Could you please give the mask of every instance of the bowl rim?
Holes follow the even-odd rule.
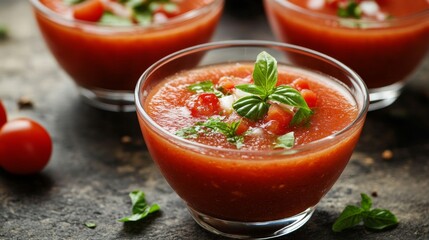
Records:
[[[96,22],[87,21],[75,19],[56,12],[43,4],[40,0],[29,0],[34,9],[42,13],[46,17],[54,21],[63,25],[75,27],[79,26],[83,28],[90,28],[102,30],[107,31],[128,32],[141,31],[152,31],[160,29],[164,29],[169,27],[173,27],[178,24],[187,21],[203,16],[213,11],[213,10],[222,9],[225,0],[212,0],[210,3],[206,4],[199,8],[193,9],[189,11],[172,18],[165,22],[159,23],[153,23],[147,26],[138,25],[122,26],[102,24],[99,24]]]
[[[402,16],[391,18],[386,19],[382,21],[370,19],[360,19],[346,18],[342,18],[335,16],[310,10],[302,7],[290,2],[289,0],[263,0],[267,3],[270,2],[274,2],[283,7],[304,15],[308,15],[314,18],[335,22],[340,21],[346,21],[347,25],[342,26],[360,26],[360,28],[381,28],[386,27],[395,26],[399,24],[423,17],[429,18],[429,8],[416,12]]]
[[[217,41],[198,45],[186,48],[166,56],[155,63],[145,70],[137,82],[134,94],[137,114],[141,116],[146,123],[158,134],[160,134],[168,141],[172,141],[188,148],[194,149],[196,151],[200,151],[201,149],[218,152],[222,152],[226,155],[236,154],[250,156],[290,155],[314,149],[332,141],[354,130],[356,126],[365,120],[369,105],[369,94],[367,86],[359,75],[347,66],[335,59],[322,53],[303,47],[291,44],[271,41],[259,40],[229,40],[227,41]],[[325,137],[305,144],[295,146],[290,149],[254,150],[245,150],[215,147],[195,142],[179,137],[163,128],[154,121],[144,109],[141,100],[142,88],[146,82],[146,77],[165,64],[180,57],[185,55],[202,51],[203,52],[216,49],[237,48],[237,47],[266,48],[274,49],[279,48],[300,52],[321,58],[325,61],[332,63],[346,72],[352,80],[353,86],[356,86],[356,91],[361,92],[362,96],[360,96],[363,102],[359,103],[355,95],[352,95],[358,108],[358,113],[354,120],[341,130]]]

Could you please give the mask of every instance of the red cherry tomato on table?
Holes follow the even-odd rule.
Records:
[[[30,119],[21,118],[19,119],[15,119],[8,122],[0,129],[0,166],[7,171],[14,174],[33,174],[42,170],[48,164],[52,151],[52,141],[48,132],[38,123]]]
[[[7,121],[7,116],[5,108],[0,100],[0,129]]]

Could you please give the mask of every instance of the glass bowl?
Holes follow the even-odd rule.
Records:
[[[427,9],[407,15],[388,18],[382,21],[361,19],[346,19],[320,12],[313,11],[295,4],[288,0],[264,0],[266,12],[271,27],[278,40],[288,43],[303,46],[323,53],[335,58],[350,67],[362,77],[369,89],[370,95],[370,110],[380,109],[390,105],[400,96],[401,90],[411,75],[418,67],[428,52],[429,44],[429,2]],[[407,1],[391,1],[406,4],[411,4]],[[311,1],[303,0],[302,4],[307,1],[309,5]]]
[[[213,233],[235,238],[269,238],[284,235],[301,227],[311,216],[321,198],[328,192],[339,177],[349,160],[360,135],[368,108],[368,94],[366,86],[357,74],[341,63],[327,56],[309,49],[287,44],[264,41],[242,41],[217,42],[195,46],[172,54],[157,62],[145,71],[138,82],[135,91],[135,98],[138,118],[143,136],[152,158],[171,187],[187,205],[192,216],[199,225]],[[152,117],[148,105],[152,91],[159,88],[165,78],[186,70],[227,63],[231,64],[255,61],[257,54],[265,50],[277,59],[279,66],[290,66],[326,76],[327,85],[342,88],[356,108],[356,115],[344,128],[323,138],[313,142],[288,149],[259,151],[253,150],[226,149],[197,143],[177,136],[159,125]],[[300,59],[300,65],[289,59]]]
[[[75,82],[81,95],[90,104],[101,109],[113,111],[135,111],[133,92],[136,83],[142,72],[152,64],[164,56],[184,48],[210,41],[221,15],[224,2],[223,0],[215,0],[205,1],[203,6],[189,11],[162,23],[156,23],[146,26],[135,25],[131,26],[116,26],[102,25],[92,22],[76,20],[69,16],[67,12],[60,14],[45,6],[41,0],[30,0],[34,10],[36,20],[47,45],[59,64]]]

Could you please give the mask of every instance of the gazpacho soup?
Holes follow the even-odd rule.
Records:
[[[301,68],[280,64],[268,52],[260,52],[255,63],[249,62],[237,62],[198,67],[190,70],[184,70],[161,80],[151,88],[140,93],[144,98],[140,103],[147,116],[139,115],[139,120],[146,143],[153,158],[172,187],[191,209],[216,218],[233,221],[256,222],[281,219],[295,215],[315,206],[337,180],[349,160],[360,133],[363,123],[362,119],[357,121],[359,110],[355,99],[346,86],[329,76]],[[319,144],[322,139],[336,139],[327,143]],[[348,134],[342,134],[346,128]]]
[[[405,80],[411,75],[428,52],[429,44],[429,1],[425,0],[288,0],[265,0],[265,7],[270,24],[277,38],[285,42],[302,46],[324,53],[337,59],[356,71],[362,78],[370,89],[370,93],[382,92],[384,90],[385,94],[372,94],[371,101],[388,96],[396,99]],[[389,89],[379,89],[388,86],[393,86]]]
[[[215,29],[221,14],[224,0],[154,0],[144,1],[122,0],[31,0],[33,4],[37,21],[48,46],[62,67],[76,82],[78,86],[88,90],[125,91],[132,92],[141,73],[157,60],[169,54],[184,48],[209,41]]]

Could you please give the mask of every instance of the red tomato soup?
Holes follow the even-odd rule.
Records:
[[[351,17],[339,18],[337,7],[333,5],[340,1],[296,0],[265,0],[266,12],[273,30],[279,39],[286,42],[304,46],[322,52],[339,60],[355,70],[363,79],[369,88],[377,88],[390,85],[403,80],[413,72],[427,52],[429,45],[429,2],[425,0],[397,0],[393,1],[377,0],[377,7],[370,6],[368,14],[372,14],[371,18],[363,16],[356,20]]]
[[[289,155],[282,155],[283,149],[274,149],[274,136],[280,124],[269,125],[276,121],[281,122],[275,110],[269,109],[267,115],[259,120],[252,121],[242,118],[236,132],[242,134],[244,142],[239,146],[228,141],[225,135],[218,133],[203,134],[186,140],[198,143],[190,147],[179,143],[177,139],[154,130],[139,114],[139,119],[148,149],[170,185],[189,206],[200,213],[226,220],[241,221],[265,221],[293,216],[317,204],[332,186],[340,175],[349,160],[360,133],[364,121],[352,125],[358,114],[358,107],[353,97],[343,86],[333,81],[330,77],[279,64],[277,86],[286,85],[303,91],[312,91],[318,99],[304,97],[306,101],[311,102],[313,114],[308,122],[304,124],[288,127],[288,132],[294,132],[296,152]],[[166,131],[177,135],[182,130],[199,122],[219,117],[227,121],[241,119],[238,115],[224,107],[216,108],[216,101],[208,96],[212,93],[197,93],[190,91],[190,87],[197,83],[210,81],[216,88],[224,92],[233,91],[234,84],[252,83],[253,64],[248,63],[223,64],[183,71],[169,77],[158,84],[147,93],[145,99],[141,104],[152,120]],[[336,133],[346,128],[352,128],[346,133],[323,144],[317,144],[318,140]],[[208,111],[194,111],[197,104],[206,104]],[[310,143],[315,145],[303,150]],[[208,146],[200,149],[198,144]]]
[[[212,0],[184,0],[174,1],[178,7],[175,16],[165,16],[165,21],[147,26],[139,26],[135,24],[131,26],[107,26],[91,21],[100,17],[94,11],[67,5],[61,0],[39,0],[46,8],[39,6],[35,9],[36,19],[47,44],[59,63],[70,76],[81,86],[88,89],[133,90],[138,79],[142,72],[154,62],[171,53],[184,48],[209,41],[214,31],[221,14],[222,6],[222,1]],[[92,0],[86,0],[91,4],[98,4]],[[99,2],[115,2],[115,0],[107,0]],[[203,12],[189,14],[199,10]],[[214,5],[208,9],[206,5]],[[87,22],[80,19],[88,19]]]

